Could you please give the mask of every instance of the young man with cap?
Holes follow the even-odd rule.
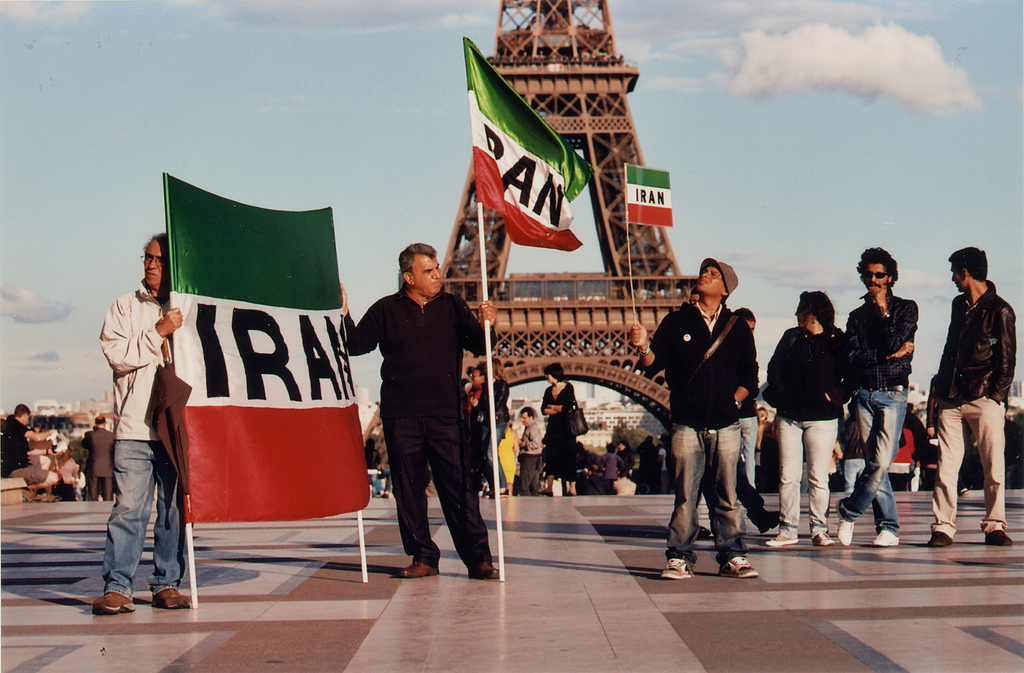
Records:
[[[666,579],[685,579],[691,577],[696,558],[693,548],[699,532],[696,506],[703,487],[711,518],[721,576],[739,578],[758,577],[746,558],[747,549],[743,540],[743,513],[735,494],[740,446],[739,406],[758,390],[756,352],[752,334],[745,320],[738,320],[724,303],[739,283],[733,267],[710,258],[702,262],[696,289],[697,303],[686,302],[662,321],[652,339],[641,324],[633,324],[629,341],[637,348],[640,362],[650,374],[663,370],[670,389],[672,475],[676,488],[675,504],[669,527],[666,567],[661,576]]]

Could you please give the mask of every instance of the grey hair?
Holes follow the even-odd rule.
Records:
[[[168,241],[168,237],[166,233],[163,232],[152,235],[147,241],[143,249],[143,253],[153,242],[157,242],[163,250],[167,250],[169,248]]]
[[[422,243],[415,243],[410,245],[400,253],[399,260],[400,272],[404,274],[412,271],[412,266],[415,256],[422,255],[434,260],[438,256],[436,251],[432,246]]]

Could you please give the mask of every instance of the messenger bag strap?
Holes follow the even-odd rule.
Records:
[[[688,380],[684,388],[689,385],[700,368],[715,352],[724,340],[739,317],[734,314],[728,320],[723,330],[704,355],[702,360],[695,369]]]

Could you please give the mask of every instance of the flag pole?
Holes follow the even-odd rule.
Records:
[[[491,354],[492,347],[491,338],[491,322],[487,319],[484,323],[487,382],[491,448],[493,473],[492,482],[495,491],[496,517],[496,530],[498,545],[498,557],[499,581],[505,582],[505,572],[501,504],[499,472],[501,468],[498,453],[498,441],[496,435],[496,425],[493,380],[494,382],[493,364]],[[478,225],[478,250],[480,259],[482,295],[484,303],[488,301],[488,280],[486,268],[486,250],[484,234],[483,211],[483,205],[478,201],[477,205]]]
[[[368,573],[366,553],[363,521],[362,510],[357,510],[357,523],[359,543],[361,562],[361,571],[362,583],[368,583]]]
[[[362,510],[357,510],[357,526],[359,542],[361,563],[361,573],[362,583],[368,583],[368,574],[367,561],[365,549],[365,542]],[[346,322],[342,318],[341,323],[341,331],[343,342],[347,344]],[[370,489],[370,495],[372,500],[372,486],[368,485],[368,489]]]
[[[198,609],[199,603],[194,547],[193,518],[191,504],[190,484],[186,484],[179,473],[178,482],[182,487],[182,500],[185,525],[185,537],[188,562],[189,579],[191,600],[190,608],[194,610]],[[168,340],[165,338],[161,346],[162,352],[166,362],[173,363],[174,359]]]
[[[191,521],[191,514],[190,495],[185,495],[187,521],[185,527],[189,574],[190,579],[191,609],[198,609],[199,603],[195,559],[193,531],[193,524]]]
[[[635,297],[633,283],[631,256],[631,244],[629,232],[628,204],[624,201],[623,205],[624,209],[624,220],[626,227],[626,235],[627,255],[628,273],[632,312],[634,319],[634,325],[639,323],[635,305]],[[627,170],[624,165],[623,185],[628,179],[626,172]]]

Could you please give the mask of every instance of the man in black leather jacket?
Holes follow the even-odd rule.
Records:
[[[938,416],[939,460],[933,499],[933,510],[936,517],[928,547],[949,546],[956,531],[957,477],[964,455],[963,424],[968,425],[976,440],[983,469],[986,514],[981,524],[987,545],[1008,546],[1013,542],[1006,533],[1004,482],[1005,472],[1004,449],[1005,442],[1004,427],[1005,407],[1014,373],[1016,344],[1014,310],[996,292],[995,284],[987,280],[987,258],[984,251],[969,246],[950,256],[952,279],[961,293],[953,300],[949,332],[933,389],[937,399]]]

